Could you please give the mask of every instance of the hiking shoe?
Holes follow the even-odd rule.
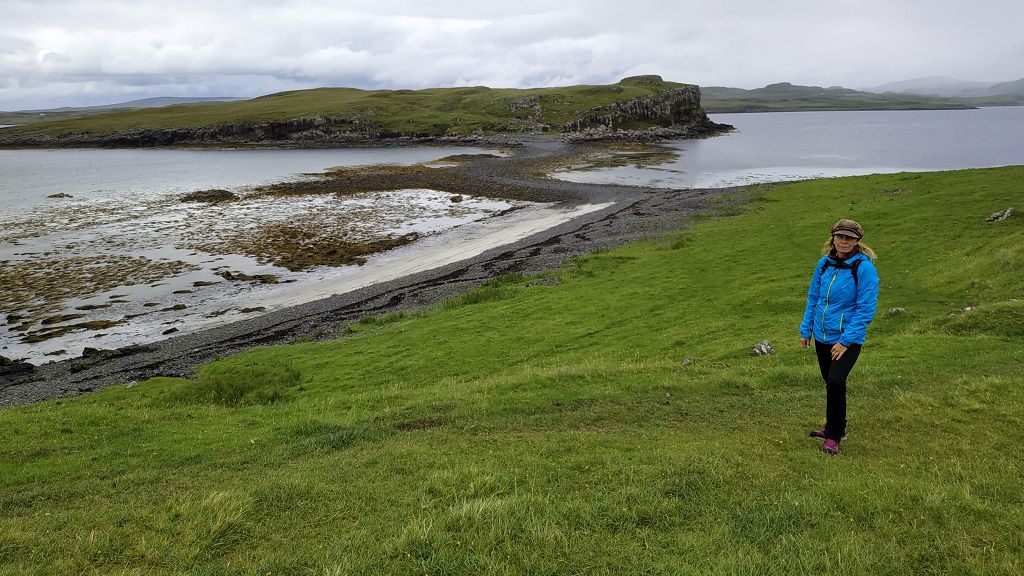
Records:
[[[825,428],[823,427],[818,429],[810,431],[809,436],[810,438],[824,439],[826,438],[825,433]],[[847,439],[847,435],[845,435],[840,439],[844,441]]]
[[[839,442],[831,439],[826,439],[821,446],[821,450],[826,453],[832,455],[837,455],[839,452]]]

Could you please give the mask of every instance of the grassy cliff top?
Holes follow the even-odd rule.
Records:
[[[638,76],[624,79],[615,84],[523,89],[501,89],[484,87],[436,88],[417,90],[364,90],[352,88],[324,88],[284,92],[237,102],[182,105],[117,112],[81,118],[46,122],[7,130],[39,135],[78,132],[109,133],[134,129],[200,127],[230,123],[262,123],[312,117],[334,117],[351,121],[354,128],[365,126],[391,132],[429,134],[522,131],[523,127],[541,124],[557,126],[584,116],[588,111],[617,102],[652,96],[673,88],[680,88],[688,85],[665,81],[657,76]]]

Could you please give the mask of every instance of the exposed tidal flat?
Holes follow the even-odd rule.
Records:
[[[86,348],[115,348],[146,343],[310,299],[302,289],[320,286],[317,295],[351,289],[387,276],[365,272],[353,274],[351,268],[366,264],[371,255],[514,209],[540,205],[524,201],[485,198],[418,188],[322,190],[323,175],[294,175],[286,184],[306,183],[301,191],[256,185],[238,186],[238,180],[256,182],[313,163],[409,162],[480,151],[476,149],[424,148],[393,150],[312,151],[306,159],[294,151],[242,153],[175,151],[6,151],[0,159],[9,170],[2,191],[8,201],[0,221],[0,285],[4,286],[0,308],[6,328],[0,336],[0,354],[37,363],[80,354]],[[181,194],[196,186],[222,185],[234,176],[234,185],[217,195]],[[49,195],[52,181],[60,181],[59,191]],[[446,164],[426,164],[424,170],[442,169]],[[39,170],[39,178],[18,171]],[[287,284],[289,297],[280,296]]]

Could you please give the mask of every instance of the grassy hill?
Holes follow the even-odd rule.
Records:
[[[558,130],[568,123],[607,113],[610,107],[639,100],[676,99],[679,103],[660,117],[632,118],[619,128],[644,128],[669,125],[687,115],[695,115],[706,121],[699,109],[699,95],[695,86],[663,81],[659,76],[639,76],[625,79],[613,85],[591,85],[529,89],[495,89],[486,87],[438,88],[419,90],[364,90],[352,88],[326,88],[287,92],[236,102],[183,105],[125,111],[4,129],[0,136],[7,138],[49,138],[83,134],[102,135],[144,130],[186,132],[192,129],[198,138],[211,133],[233,135],[255,132],[254,137],[284,137],[291,133],[339,130],[354,134],[439,136]]]
[[[752,90],[723,87],[702,87],[702,104],[705,110],[710,113],[847,110],[898,110],[921,109],[957,109],[972,108],[976,106],[970,99],[956,99],[895,93],[877,94],[836,87],[801,86],[783,82]]]
[[[1019,439],[1024,417],[1024,218],[987,223],[984,216],[1020,203],[1024,167],[855,177],[755,188],[745,206],[722,202],[723,216],[662,239],[592,255],[542,279],[506,277],[427,312],[366,318],[340,339],[259,349],[207,366],[196,381],[156,379],[83,397],[0,411],[0,573],[179,574],[1018,574],[1024,571],[1024,449]],[[830,224],[841,216],[862,221],[882,278],[879,313],[849,385],[850,438],[837,458],[823,455],[805,432],[821,424],[825,394],[811,352],[799,348],[797,330],[809,277]],[[749,349],[762,338],[771,340],[778,354],[757,358]]]

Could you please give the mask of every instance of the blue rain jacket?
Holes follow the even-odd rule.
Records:
[[[825,344],[841,343],[845,346],[864,343],[868,324],[874,319],[879,289],[879,279],[875,265],[863,254],[859,252],[844,260],[848,265],[860,259],[857,272],[858,281],[855,286],[852,270],[828,266],[823,273],[822,268],[826,261],[838,262],[837,259],[826,256],[819,260],[815,267],[808,291],[805,313],[800,328],[801,338],[813,338]]]

